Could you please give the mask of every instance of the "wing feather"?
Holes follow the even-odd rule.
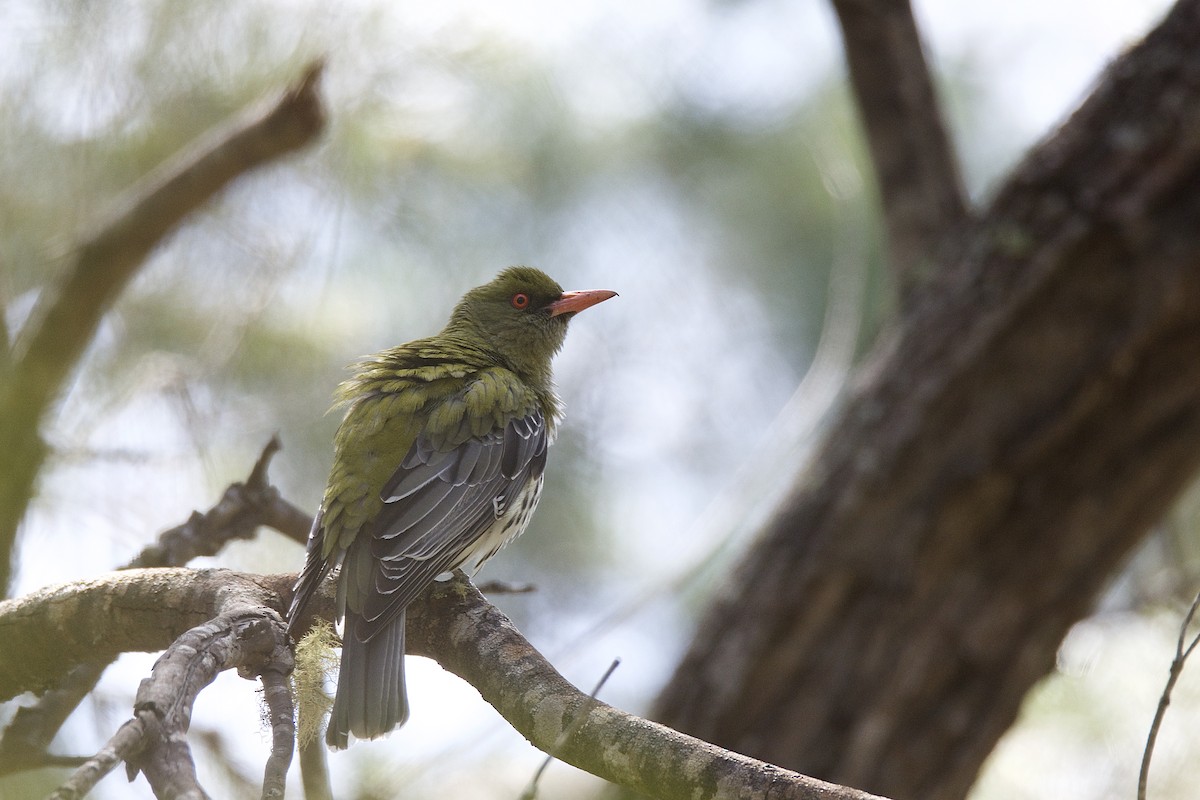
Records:
[[[385,505],[365,532],[373,564],[370,580],[355,582],[347,603],[363,615],[356,634],[366,642],[389,624],[437,575],[456,568],[467,560],[475,543],[489,531],[509,502],[544,471],[548,442],[547,423],[540,408],[511,420],[502,428],[469,438],[450,450],[440,450],[423,434],[418,436],[394,475],[384,485],[380,495]]]

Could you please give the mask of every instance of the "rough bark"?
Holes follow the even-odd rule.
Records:
[[[1200,1],[1183,0],[1143,42],[1115,61],[1085,104],[1019,165],[875,352],[803,480],[778,509],[720,597],[705,614],[689,651],[656,706],[655,719],[720,745],[820,777],[898,798],[962,798],[1029,688],[1052,668],[1058,643],[1200,466]]]

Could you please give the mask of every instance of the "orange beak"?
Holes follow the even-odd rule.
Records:
[[[572,291],[564,292],[561,297],[548,305],[551,317],[566,313],[576,313],[618,295],[616,292],[608,290],[585,290],[583,291]]]

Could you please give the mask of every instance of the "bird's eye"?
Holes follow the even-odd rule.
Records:
[[[520,292],[513,295],[510,302],[513,308],[520,310],[523,310],[529,307],[531,301],[529,295],[522,292]]]

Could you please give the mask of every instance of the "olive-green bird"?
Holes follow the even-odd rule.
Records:
[[[329,571],[339,565],[337,612],[344,618],[342,655],[336,696],[325,740],[332,748],[346,748],[350,737],[376,738],[405,723],[408,713],[403,667],[406,608],[438,575],[461,567],[472,573],[525,529],[539,500],[547,454],[561,411],[551,379],[551,359],[563,344],[568,322],[576,313],[616,295],[606,290],[566,292],[541,270],[514,266],[464,295],[440,334],[389,349],[356,365],[355,375],[338,387],[337,400],[348,409],[335,438],[335,458],[324,497],[308,540],[306,560],[289,613],[292,634],[305,606]]]

